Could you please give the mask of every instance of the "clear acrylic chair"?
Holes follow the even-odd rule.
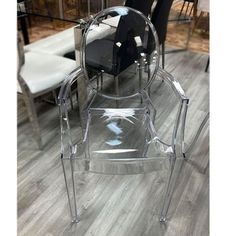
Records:
[[[176,159],[183,159],[184,147],[184,130],[188,99],[185,95],[179,83],[168,73],[159,67],[159,44],[155,29],[150,21],[140,12],[126,7],[115,7],[106,9],[95,16],[86,29],[83,36],[81,55],[81,66],[68,76],[60,90],[59,101],[61,128],[61,159],[68,197],[72,222],[78,222],[80,218],[78,210],[78,199],[76,187],[77,175],[81,171],[88,171],[103,174],[140,174],[155,171],[166,178],[166,186],[161,209],[160,221],[165,223],[171,199],[175,187],[176,177],[179,171],[176,164]],[[104,19],[119,16],[121,21],[126,15],[132,18],[127,22],[127,28],[119,42],[115,42],[112,48],[108,47],[111,51],[105,50],[97,59],[96,64],[107,62],[107,67],[118,67],[127,63],[122,60],[128,60],[129,64],[118,76],[118,80],[114,81],[113,77],[109,74],[90,71],[87,66],[86,48],[90,45],[86,41],[95,26],[99,25]],[[69,93],[71,86],[79,82],[80,103],[78,111],[81,119],[76,121],[71,117],[71,112],[69,100]],[[162,91],[165,85],[170,93],[164,100],[160,98],[160,94],[167,95]],[[141,33],[136,23],[141,21],[144,26]],[[128,53],[135,53],[136,57],[127,58]],[[175,106],[170,106],[170,112],[165,108],[174,101]],[[113,27],[112,34],[116,33],[117,28]],[[166,138],[166,133],[170,133],[170,139]],[[164,126],[165,133],[160,132]],[[101,87],[101,78],[104,82]],[[162,111],[158,109],[160,104]],[[164,118],[165,114],[169,118]],[[85,87],[81,87],[84,83]]]

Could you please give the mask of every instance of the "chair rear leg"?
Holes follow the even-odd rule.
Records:
[[[205,68],[205,72],[208,72],[209,64],[209,62],[210,60],[208,56],[208,60]]]
[[[180,17],[181,16],[185,5],[185,0],[182,5],[181,11],[180,12],[178,16],[179,19]]]
[[[186,18],[189,6],[189,1],[187,4],[187,8],[186,9],[184,18]]]
[[[162,48],[162,69],[164,69],[165,65],[165,42],[163,42],[161,46]]]
[[[104,70],[101,70],[101,90],[103,90],[103,78]]]
[[[114,76],[115,84],[115,91],[117,96],[119,96],[119,80],[118,76]],[[119,108],[119,102],[120,101],[116,100],[116,108]]]

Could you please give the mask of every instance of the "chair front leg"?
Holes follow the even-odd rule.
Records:
[[[67,193],[69,208],[71,216],[71,219],[72,223],[77,223],[79,222],[79,218],[77,208],[76,192],[75,185],[75,169],[74,165],[75,160],[73,157],[67,158],[63,158],[63,156],[61,156],[61,159],[63,172],[65,183]]]
[[[171,157],[171,164],[169,178],[166,187],[166,191],[164,196],[164,200],[161,211],[160,216],[160,222],[162,223],[166,223],[168,218],[167,215],[170,205],[174,191],[176,186],[177,180],[181,171],[181,170],[183,163],[183,159],[181,158],[176,158],[175,154],[174,156]]]

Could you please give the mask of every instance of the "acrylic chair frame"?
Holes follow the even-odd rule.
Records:
[[[70,130],[70,122],[68,112],[67,97],[67,93],[71,84],[78,79],[83,79],[84,76],[82,68],[78,68],[67,78],[61,90],[59,97],[60,120],[61,124],[61,160],[66,187],[70,211],[72,222],[79,222],[79,216],[77,210],[77,205],[75,185],[75,169],[74,165],[76,160],[76,152],[77,146],[74,146],[71,139]],[[178,97],[180,101],[180,104],[176,121],[172,137],[172,144],[171,146],[174,151],[174,156],[170,159],[172,160],[171,167],[171,171],[168,182],[169,182],[166,193],[165,199],[165,203],[162,208],[160,219],[161,222],[166,222],[167,218],[167,214],[171,200],[172,195],[175,187],[176,176],[173,177],[175,171],[178,176],[179,172],[180,166],[175,165],[177,158],[181,158],[185,157],[185,153],[184,130],[187,111],[189,99],[185,95],[178,83],[172,76],[165,71],[159,68],[159,76],[170,85],[174,92]],[[65,164],[67,162],[69,161],[70,170],[69,172],[65,170]],[[71,179],[72,191],[69,190],[69,178]],[[180,135],[180,143],[177,143],[177,136]],[[84,161],[84,169],[87,169],[86,165],[87,165],[85,158]],[[68,140],[68,145],[65,146],[65,140]]]
[[[77,204],[75,184],[75,161],[79,159],[75,156],[79,145],[74,145],[72,141],[71,135],[70,122],[68,112],[68,92],[70,91],[70,87],[75,81],[84,80],[84,77],[87,77],[85,68],[84,55],[82,52],[82,68],[77,68],[65,79],[60,91],[58,99],[60,117],[61,131],[61,159],[66,188],[71,216],[72,222],[79,222],[79,215],[77,209]],[[166,222],[167,218],[167,214],[175,187],[177,177],[180,171],[180,165],[176,165],[176,159],[185,157],[185,144],[184,140],[185,124],[189,100],[186,96],[178,81],[173,76],[157,66],[156,74],[154,74],[152,79],[146,88],[146,90],[156,76],[158,77],[163,81],[171,88],[179,101],[179,105],[172,134],[172,138],[170,146],[172,150],[172,153],[170,159],[170,172],[163,205],[161,211],[160,222]],[[144,101],[146,95],[149,101],[148,92],[144,90],[143,94],[140,92],[132,96],[141,95]],[[81,123],[83,138],[86,137],[86,128],[88,121],[87,124]],[[90,161],[85,158],[81,160],[84,162],[83,170],[88,171],[88,162]],[[100,95],[104,96],[93,89],[92,90],[92,97],[91,101],[93,100],[93,96]],[[91,102],[85,103],[86,111],[90,108]],[[108,97],[111,99],[124,99],[128,97],[115,98],[117,97]],[[69,171],[66,171],[65,165],[69,162]],[[161,141],[156,134],[157,141],[161,143]],[[82,113],[80,109],[80,115]],[[71,191],[69,185],[71,185]]]

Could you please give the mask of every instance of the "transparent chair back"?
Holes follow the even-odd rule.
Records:
[[[98,13],[88,25],[83,35],[81,55],[81,67],[74,71],[65,81],[59,95],[59,102],[61,121],[61,145],[62,161],[65,177],[72,218],[75,222],[79,219],[76,204],[76,197],[74,173],[78,170],[84,170],[98,173],[113,174],[138,174],[153,171],[157,171],[167,179],[166,195],[161,214],[161,220],[165,221],[167,212],[174,186],[175,179],[172,174],[177,156],[182,154],[182,147],[184,136],[184,126],[188,100],[178,82],[169,74],[159,68],[159,46],[156,32],[152,24],[142,13],[127,7],[113,7]],[[72,112],[69,101],[71,88],[79,83],[79,93],[83,94],[83,101],[79,100],[78,121],[71,121],[70,116]],[[169,102],[174,101],[175,105],[171,107],[172,118],[165,119],[161,116],[167,113],[166,108]],[[104,24],[109,25],[109,31],[95,37]],[[170,94],[169,99],[164,101],[160,98],[163,92],[168,90]],[[162,127],[166,128],[162,136],[158,134]],[[69,163],[70,177],[64,163]],[[69,189],[68,179],[71,179],[72,190]],[[167,130],[170,134],[170,139],[166,138]],[[158,112],[158,103],[162,110]],[[153,97],[157,104],[151,101]],[[86,85],[83,89],[80,85]],[[163,90],[165,86],[167,90]]]

